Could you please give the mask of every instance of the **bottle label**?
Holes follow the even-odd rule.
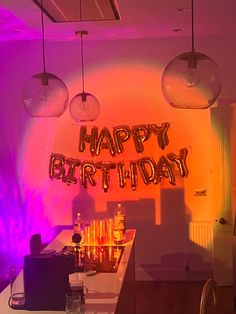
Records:
[[[116,230],[120,230],[125,231],[126,228],[125,223],[125,216],[123,215],[116,215],[114,218],[114,225]]]
[[[113,234],[113,238],[114,242],[118,244],[123,242],[124,240],[124,234],[123,230],[120,230],[114,229]]]

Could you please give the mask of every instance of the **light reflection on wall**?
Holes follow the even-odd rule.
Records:
[[[208,144],[209,120],[209,114],[204,111],[194,111],[194,123],[191,111],[177,111],[166,104],[163,98],[159,84],[161,74],[161,70],[149,64],[123,63],[101,67],[87,73],[87,90],[95,95],[101,103],[101,114],[97,121],[87,125],[97,125],[100,129],[105,126],[111,128],[115,125],[125,124],[129,126],[141,123],[160,123],[164,121],[170,121],[171,125],[169,132],[170,145],[163,152],[158,148],[153,140],[145,144],[145,150],[142,156],[153,156],[156,160],[162,155],[172,151],[177,152],[182,147],[189,147],[194,146],[194,153],[195,159],[191,162],[193,156],[189,156],[190,160],[190,176],[191,188],[195,187],[191,179],[199,175],[199,169],[195,169],[194,163],[197,162],[202,169],[208,166],[204,162],[209,156]],[[74,122],[67,112],[59,119],[47,121],[43,120],[33,122],[31,129],[25,139],[26,144],[22,160],[24,172],[24,179],[38,190],[42,190],[44,202],[51,221],[56,224],[64,219],[69,223],[71,219],[70,207],[73,196],[79,189],[78,185],[68,187],[61,182],[50,182],[48,175],[48,161],[51,152],[59,152],[68,157],[78,158],[82,160],[92,160],[88,150],[82,154],[78,152],[79,125]],[[88,187],[88,193],[96,198],[96,211],[105,210],[107,201],[114,199],[138,199],[141,191],[146,196],[154,196],[158,205],[159,203],[158,195],[161,188],[174,188],[164,181],[158,186],[147,186],[139,179],[137,191],[133,191],[128,187],[122,190],[118,188],[117,176],[115,172],[111,177],[110,193],[104,194],[101,188],[101,178],[98,177],[97,187]],[[111,157],[107,151],[102,151],[99,156],[92,159],[97,160],[133,160],[139,158],[131,141],[124,144],[123,156]],[[71,97],[80,91],[78,87],[78,78],[71,78],[68,86]],[[193,123],[207,128],[204,142],[199,136],[199,128],[194,128]],[[188,185],[183,184],[183,180],[177,180],[178,185],[188,189]],[[160,216],[160,211],[157,210],[156,223],[161,223]],[[186,196],[187,207],[191,208],[193,204],[188,204],[192,199]],[[32,151],[31,147],[35,146],[37,142],[37,150]],[[58,213],[55,218],[55,207]]]
[[[30,131],[26,136],[24,141],[26,145],[22,156],[23,180],[43,191],[44,189],[43,197],[48,214],[53,224],[58,224],[64,221],[71,224],[71,205],[73,198],[81,188],[77,185],[68,187],[61,182],[51,181],[48,176],[48,164],[51,151],[62,153],[66,156],[82,159],[92,159],[88,151],[83,154],[78,152],[79,126],[72,119],[67,111],[60,119],[52,120],[34,120]],[[101,102],[101,115],[98,120],[93,123],[101,128],[104,126],[112,127],[115,123],[120,124],[126,123],[130,125],[138,121],[147,122],[142,118],[141,109],[141,98],[137,105],[137,92],[140,87],[135,87],[135,82],[130,86],[125,86],[129,94],[127,98],[118,91],[123,87],[118,87],[120,78],[117,74],[118,70],[121,76],[123,70],[128,76],[133,75],[134,67],[127,70],[123,69],[121,65],[117,65],[114,69],[109,69],[108,73],[98,70],[92,74],[92,79],[88,77],[87,81],[96,83],[88,91],[96,95]],[[99,176],[97,187],[87,189],[96,199],[96,210],[105,210],[107,200],[117,198],[117,177],[115,173],[111,180],[111,186],[109,195],[98,197],[96,196],[103,194],[100,183],[101,183]],[[125,148],[122,158],[128,160],[131,158],[138,158],[137,154],[134,156],[134,149],[131,149],[131,139],[130,142]],[[72,80],[71,86],[68,85],[71,97],[78,91],[78,84],[77,80]],[[126,195],[118,195],[124,199],[137,198],[137,192],[132,192],[129,188],[129,192],[121,191]],[[106,152],[102,152],[97,158],[97,160],[115,160]],[[153,96],[149,94],[146,96],[151,106]],[[127,103],[133,107],[132,117],[127,111],[131,110]],[[109,82],[100,83],[104,78],[109,77]],[[142,87],[144,96],[148,84]],[[37,150],[32,151],[31,147],[35,145],[37,143]],[[152,77],[148,79],[153,81],[153,76],[157,74],[153,70]],[[150,153],[151,148],[145,148],[147,154]],[[130,156],[130,151],[133,151],[133,156]],[[145,68],[143,65],[144,76],[145,78]],[[137,65],[135,65],[135,70],[137,73]],[[162,122],[159,117],[157,122]],[[112,122],[112,118],[118,122]],[[112,116],[110,109],[112,105]],[[111,81],[116,80],[115,84]],[[56,209],[57,215],[54,214]],[[106,94],[109,90],[109,95]]]
[[[8,268],[12,265],[22,265],[22,256],[29,253],[29,240],[31,235],[39,232],[44,236],[44,240],[46,240],[45,236],[47,231],[49,228],[49,222],[46,216],[43,212],[42,196],[35,190],[31,189],[22,182],[20,177],[22,169],[20,167],[14,151],[17,148],[11,147],[12,141],[11,132],[4,132],[4,133],[1,139],[1,144],[3,148],[0,159],[2,170],[0,174],[0,205],[1,209],[0,224],[0,262],[1,264],[0,277],[8,277]]]

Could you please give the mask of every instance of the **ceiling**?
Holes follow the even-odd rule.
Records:
[[[118,7],[121,19],[113,21],[53,23],[48,17],[45,17],[45,37],[49,40],[62,41],[75,40],[75,31],[82,30],[87,30],[89,33],[88,39],[109,39],[114,40],[118,39],[149,38],[177,36],[191,36],[191,0],[117,0]],[[41,38],[41,21],[40,10],[33,0],[0,0],[0,41],[17,40],[32,40]],[[196,36],[207,35],[230,34],[236,34],[236,0],[195,0],[195,8],[194,12],[195,20],[195,32]]]

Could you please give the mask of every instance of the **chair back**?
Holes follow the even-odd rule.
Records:
[[[215,280],[213,279],[208,279],[205,283],[202,290],[200,304],[200,310],[199,314],[207,314],[208,307],[209,303],[209,298],[211,294],[212,294],[214,305],[217,310],[218,304],[218,286]]]

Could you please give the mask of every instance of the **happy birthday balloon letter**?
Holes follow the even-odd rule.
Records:
[[[130,179],[131,185],[132,190],[135,190],[137,185],[137,168],[136,161],[130,161],[128,169],[125,169],[125,165],[123,161],[117,163],[118,177],[119,181],[119,185],[122,189],[123,188],[126,186],[127,179]]]
[[[104,192],[107,192],[109,188],[110,184],[110,175],[109,171],[110,169],[114,169],[116,168],[116,164],[114,162],[108,161],[102,161],[104,162],[100,162],[96,163],[96,167],[97,169],[101,169],[102,173],[102,185]]]
[[[123,144],[132,138],[136,152],[139,154],[143,153],[144,149],[143,143],[147,141],[152,135],[156,137],[158,147],[164,150],[169,143],[167,132],[170,126],[169,122],[164,122],[159,126],[155,124],[146,124],[138,125],[130,127],[125,125],[115,126],[113,128],[113,132],[110,132],[107,127],[103,127],[100,132],[99,132],[97,127],[93,126],[90,130],[87,130],[87,126],[84,125],[80,127],[80,131],[79,142],[78,148],[79,152],[84,152],[86,148],[86,144],[90,144],[90,151],[92,156],[98,156],[102,150],[107,149],[113,158],[116,154],[122,154],[124,149]]]
[[[49,177],[53,179],[60,179],[68,185],[77,183],[77,179],[75,175],[76,167],[78,167],[81,163],[78,159],[68,158],[61,154],[53,153],[52,152],[49,164]]]

